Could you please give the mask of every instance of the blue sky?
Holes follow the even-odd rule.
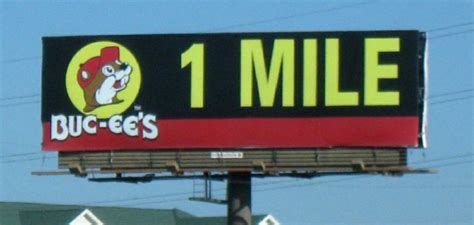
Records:
[[[270,213],[286,225],[333,224],[472,224],[474,211],[473,147],[473,55],[474,3],[469,0],[361,1],[152,1],[4,1],[0,2],[0,100],[0,201],[19,201],[76,204],[110,201],[98,205],[156,208],[179,208],[199,216],[226,214],[226,206],[186,201],[187,195],[174,195],[174,193],[192,192],[193,181],[168,181],[139,184],[93,183],[71,176],[58,176],[40,177],[29,175],[33,171],[56,170],[56,153],[41,153],[41,128],[40,111],[42,36],[118,34],[141,34],[219,32],[368,30],[415,29],[429,32],[429,92],[431,104],[429,108],[428,149],[409,149],[409,160],[413,167],[439,168],[439,173],[431,175],[408,175],[401,177],[370,176],[353,179],[349,177],[328,177],[309,180],[282,178],[254,179],[253,206],[254,213]],[[217,183],[215,188],[224,188],[224,183]],[[32,96],[23,98],[7,99],[16,96]]]

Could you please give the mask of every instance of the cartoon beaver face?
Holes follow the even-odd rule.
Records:
[[[119,47],[106,47],[101,50],[100,56],[94,57],[82,64],[77,75],[78,81],[84,92],[84,97],[86,104],[84,108],[84,112],[89,112],[103,105],[122,103],[124,101],[117,98],[117,93],[126,88],[132,71],[132,67],[128,63],[120,61],[119,51]]]

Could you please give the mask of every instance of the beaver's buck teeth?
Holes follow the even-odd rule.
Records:
[[[129,78],[129,76],[124,76],[121,81],[121,86],[125,86],[128,82]]]

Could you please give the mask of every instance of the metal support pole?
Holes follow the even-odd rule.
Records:
[[[252,217],[251,208],[251,172],[229,172],[227,188],[228,210],[228,225],[251,225],[251,215]]]

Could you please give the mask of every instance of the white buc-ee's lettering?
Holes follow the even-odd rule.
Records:
[[[79,115],[68,115],[68,116],[60,114],[51,116],[51,140],[63,141],[70,137],[79,137],[85,133],[89,135],[97,135],[98,129],[106,129],[114,134],[124,134],[131,137],[137,137],[141,136],[144,139],[152,140],[157,138],[159,134],[159,130],[156,122],[157,120],[156,115],[150,114],[145,114],[141,112],[137,115],[132,115],[125,117],[122,115],[115,115],[109,118],[108,121],[99,121],[96,116],[92,115],[85,116]]]

